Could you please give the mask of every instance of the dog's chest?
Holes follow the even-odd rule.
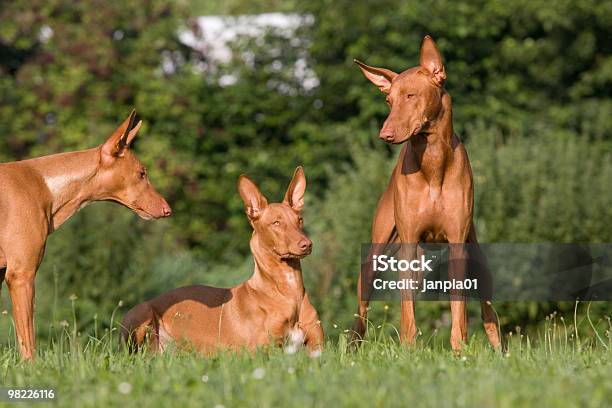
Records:
[[[295,324],[292,328],[288,330],[284,339],[283,346],[285,353],[289,354],[293,354],[299,350],[304,344],[305,339],[305,335],[304,331],[300,328],[298,324]]]
[[[407,236],[413,239],[425,242],[447,242],[448,227],[456,229],[454,223],[466,219],[470,212],[471,194],[470,189],[445,178],[442,184],[430,183],[417,173],[412,175],[401,175],[399,181],[395,186],[394,193],[394,214],[395,224],[401,236]]]
[[[299,338],[298,328],[299,306],[298,308],[299,303],[286,301],[279,304],[271,311],[266,314],[264,321],[265,332],[264,336],[267,343],[272,339],[280,345],[290,338],[294,340]]]

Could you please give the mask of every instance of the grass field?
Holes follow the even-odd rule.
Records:
[[[184,352],[172,352],[161,355],[139,354],[130,356],[118,347],[117,339],[106,334],[98,338],[83,339],[67,325],[61,334],[39,348],[39,356],[34,364],[19,361],[14,344],[5,345],[0,352],[0,379],[3,386],[56,388],[58,406],[134,406],[135,402],[143,406],[211,407],[354,406],[422,406],[511,407],[534,406],[544,407],[565,406],[598,407],[612,405],[612,357],[609,327],[604,327],[598,335],[585,339],[575,336],[573,327],[556,318],[543,322],[541,333],[533,338],[511,335],[507,352],[493,352],[479,334],[474,335],[465,350],[458,356],[446,349],[447,339],[422,336],[416,347],[405,349],[398,345],[391,327],[371,327],[367,340],[357,352],[346,352],[346,334],[331,334],[322,357],[313,360],[303,352],[288,355],[281,349],[259,352],[254,355],[225,354],[210,358]]]

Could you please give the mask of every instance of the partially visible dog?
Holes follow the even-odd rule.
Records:
[[[292,351],[298,345],[305,345],[312,354],[320,354],[325,337],[316,311],[310,302],[304,288],[300,263],[300,259],[311,253],[312,243],[303,230],[303,220],[300,214],[303,207],[306,181],[302,167],[297,167],[282,203],[269,203],[250,179],[243,175],[239,178],[238,189],[245,205],[247,217],[254,230],[250,244],[255,263],[254,273],[250,279],[235,287],[229,289],[198,285],[183,287],[168,292],[136,306],[127,313],[123,321],[122,336],[133,351],[147,343],[149,351],[163,351],[170,342],[181,348],[191,348],[207,354],[223,349],[237,350],[243,348],[252,351],[260,346],[273,345],[285,345]]]
[[[22,358],[33,359],[35,349],[34,324],[34,288],[36,272],[43,258],[47,237],[76,212],[93,201],[115,201],[129,208],[144,219],[156,219],[170,216],[173,212],[168,204],[152,185],[147,175],[146,169],[130,149],[130,145],[141,126],[142,120],[134,126],[135,110],[130,115],[101,146],[87,150],[50,155],[27,160],[0,164],[0,269],[0,286],[4,279],[8,286],[12,302],[16,333]]]

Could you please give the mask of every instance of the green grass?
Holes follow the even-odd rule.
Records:
[[[47,343],[40,345],[37,359],[34,363],[20,362],[13,343],[0,348],[0,379],[3,386],[56,387],[59,406],[133,406],[136,401],[141,406],[213,407],[217,405],[228,407],[254,406],[261,407],[304,406],[437,406],[502,407],[607,406],[612,400],[612,358],[609,327],[602,329],[599,337],[582,338],[575,336],[573,328],[554,316],[544,322],[540,334],[533,338],[513,334],[505,353],[491,351],[480,334],[474,335],[460,356],[446,350],[447,339],[421,335],[415,348],[405,349],[397,344],[393,329],[384,323],[378,328],[371,325],[368,339],[357,352],[346,352],[346,335],[339,329],[332,333],[322,357],[313,360],[304,353],[284,354],[280,348],[253,354],[224,354],[208,358],[185,352],[172,352],[161,355],[144,354],[128,355],[108,333],[98,338],[83,338],[69,326]]]

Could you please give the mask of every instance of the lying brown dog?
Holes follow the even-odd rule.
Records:
[[[258,347],[271,344],[280,345],[290,342],[290,351],[298,344],[304,344],[312,354],[317,355],[321,352],[324,338],[323,331],[316,311],[310,303],[304,288],[300,263],[300,259],[311,253],[312,243],[303,231],[303,221],[300,215],[303,206],[306,181],[302,167],[297,167],[282,203],[268,204],[266,199],[250,179],[243,175],[239,178],[238,189],[245,204],[247,216],[254,230],[250,243],[250,247],[255,261],[254,274],[248,281],[229,289],[198,285],[184,287],[173,290],[141,304],[129,311],[123,321],[122,336],[133,351],[147,342],[150,350],[161,351],[171,342],[180,347],[188,347],[209,354],[219,349],[243,349],[254,350]]]

